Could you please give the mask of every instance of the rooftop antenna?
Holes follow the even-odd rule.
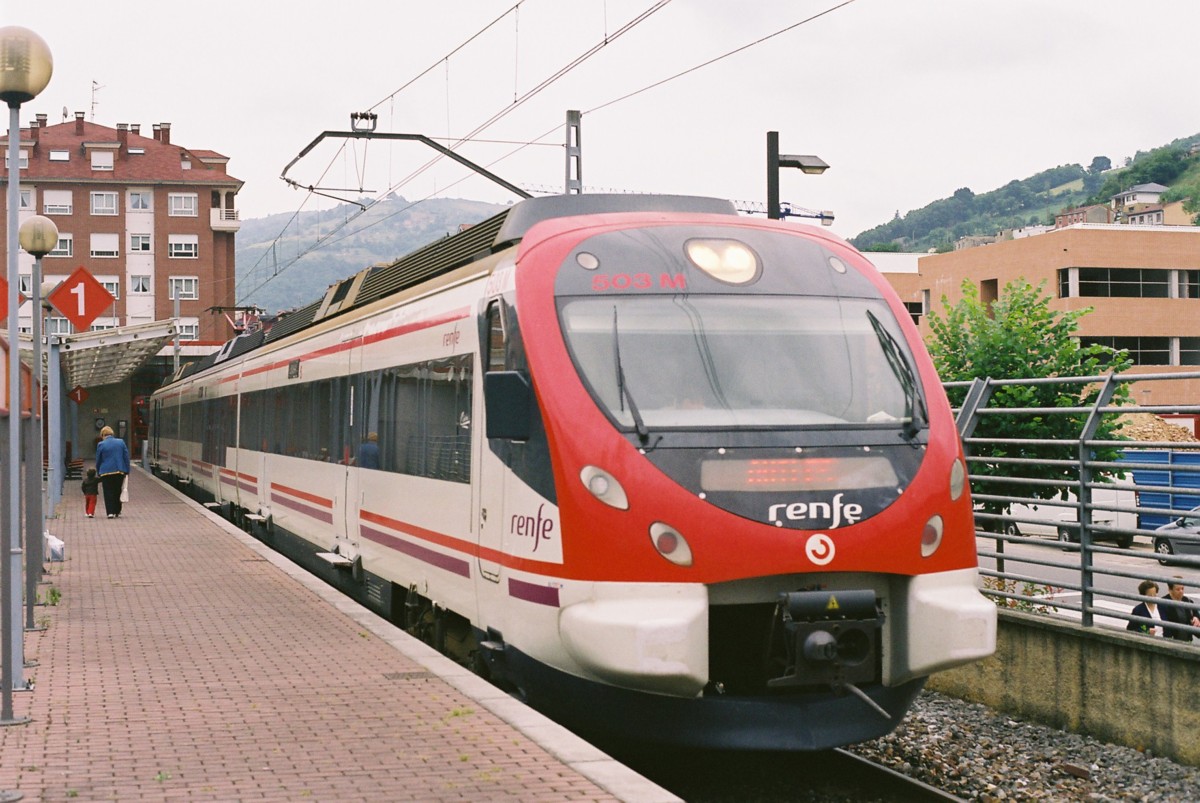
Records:
[[[69,114],[68,107],[64,106],[62,110],[62,116],[63,122],[67,122]]]
[[[105,88],[93,79],[92,84],[91,115],[90,120],[94,122],[95,109],[97,105],[97,101],[96,97],[98,90]],[[64,121],[66,118],[66,111],[64,106]]]

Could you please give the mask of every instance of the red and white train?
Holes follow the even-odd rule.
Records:
[[[786,750],[820,749],[876,737],[896,726],[930,673],[985,657],[994,651],[996,608],[979,593],[971,499],[959,438],[933,366],[902,303],[870,263],[846,243],[816,228],[738,216],[728,202],[686,197],[578,195],[532,199],[389,265],[372,267],[329,288],[320,300],[182,370],[152,397],[150,447],[154,468],[367,604],[519,691],[530,704],[580,730],[684,745]]]

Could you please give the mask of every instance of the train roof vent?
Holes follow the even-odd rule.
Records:
[[[321,320],[343,310],[348,309],[354,306],[364,280],[369,272],[368,268],[329,287],[314,316],[313,321]]]
[[[284,314],[274,323],[266,337],[266,342],[274,342],[309,325],[314,321],[314,317],[324,300],[322,299],[307,306]]]
[[[245,333],[236,338],[232,341],[234,345],[231,350],[229,356],[231,358],[239,356],[261,345],[265,338],[265,333],[262,329],[257,331]]]
[[[263,341],[263,334],[261,330],[243,333],[226,342],[216,354],[213,364],[219,364],[233,357],[246,352],[260,345]]]
[[[694,196],[617,194],[575,194],[549,196],[527,199],[513,206],[495,240],[496,246],[520,240],[530,228],[538,222],[555,218],[594,214],[644,212],[737,215],[736,209],[731,200]]]
[[[357,297],[358,304],[365,304],[454,269],[490,252],[497,233],[512,209],[507,209],[502,212],[453,235],[434,242],[391,263],[369,269]]]

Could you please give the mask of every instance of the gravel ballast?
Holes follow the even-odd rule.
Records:
[[[985,801],[1200,801],[1200,768],[1183,765],[1145,752],[1019,720],[979,704],[966,702],[927,690],[920,695],[905,720],[891,735],[849,748],[856,753],[964,799]]]

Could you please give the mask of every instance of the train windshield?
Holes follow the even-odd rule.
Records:
[[[619,425],[641,429],[879,425],[915,429],[925,422],[914,364],[891,311],[882,300],[850,298],[695,294],[564,300],[561,313],[565,335],[574,360],[593,396]]]

